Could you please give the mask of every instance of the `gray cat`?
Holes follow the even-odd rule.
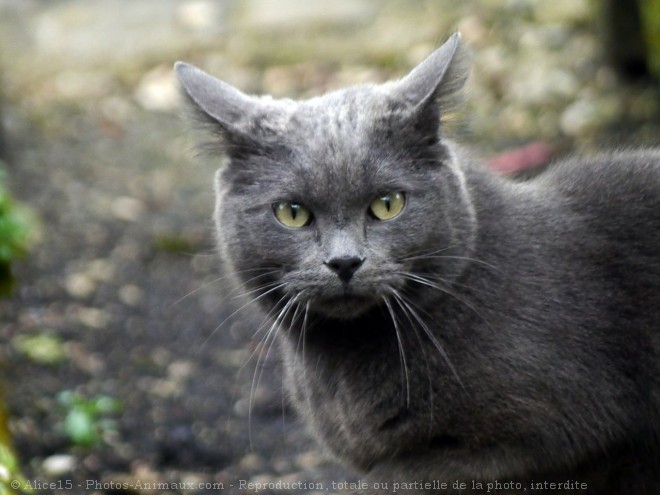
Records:
[[[185,93],[198,117],[211,126],[214,149],[227,159],[218,172],[216,213],[219,252],[239,285],[271,320],[269,336],[281,344],[290,399],[320,442],[339,459],[366,474],[365,493],[487,493],[522,493],[659,494],[660,482],[660,150],[622,152],[575,159],[556,164],[533,180],[518,183],[493,174],[445,137],[441,120],[467,78],[466,56],[456,34],[403,79],[379,85],[353,87],[301,102],[249,96],[187,64],[175,66]]]

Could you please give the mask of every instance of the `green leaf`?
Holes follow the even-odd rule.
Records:
[[[65,431],[69,438],[76,444],[88,446],[95,445],[100,442],[100,438],[95,426],[95,419],[93,415],[86,411],[79,408],[74,408],[67,413],[64,425]]]
[[[72,443],[83,446],[95,446],[100,444],[102,440],[102,434],[107,431],[111,431],[117,429],[117,423],[113,420],[102,416],[118,412],[121,408],[121,403],[118,399],[105,395],[98,395],[90,399],[74,391],[64,390],[58,394],[57,401],[67,412],[62,428]]]
[[[101,414],[105,414],[118,412],[122,408],[119,400],[109,396],[102,395],[96,397],[93,401],[93,407],[95,412]]]

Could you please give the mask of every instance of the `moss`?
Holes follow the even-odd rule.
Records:
[[[31,335],[23,334],[19,334],[12,339],[12,345],[21,353],[36,363],[47,365],[56,365],[62,363],[66,358],[66,350],[63,342],[57,335],[49,331],[45,331],[41,333]]]
[[[648,62],[649,68],[656,79],[660,80],[660,0],[641,0],[640,5],[642,16],[642,23],[647,46]]]
[[[197,252],[199,248],[195,241],[185,237],[185,236],[176,233],[162,232],[154,236],[154,246],[159,251],[172,254],[184,254],[188,255]]]

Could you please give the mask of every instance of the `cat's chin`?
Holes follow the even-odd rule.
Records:
[[[339,296],[334,296],[316,299],[312,305],[311,309],[316,312],[332,318],[341,319],[352,319],[361,316],[376,305],[376,301],[372,298],[358,295],[343,295]]]

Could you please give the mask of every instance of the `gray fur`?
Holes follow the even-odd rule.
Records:
[[[467,77],[458,36],[453,37],[403,79],[378,86],[353,87],[299,103],[252,97],[187,65],[176,65],[182,85],[196,112],[214,127],[217,148],[228,160],[218,173],[216,216],[220,253],[241,286],[270,319],[286,363],[286,382],[291,400],[320,442],[340,459],[378,482],[433,480],[466,482],[468,494],[473,482],[502,481],[530,482],[578,480],[590,487],[573,493],[652,495],[660,492],[660,151],[656,149],[612,153],[570,160],[556,165],[530,182],[518,183],[494,175],[441,134],[440,116]],[[380,222],[366,214],[372,198],[389,191],[405,191],[407,202],[400,216]],[[277,223],[270,205],[282,201],[300,202],[314,213],[313,223],[295,230]],[[328,259],[356,256],[365,261],[346,284],[327,266]]]

